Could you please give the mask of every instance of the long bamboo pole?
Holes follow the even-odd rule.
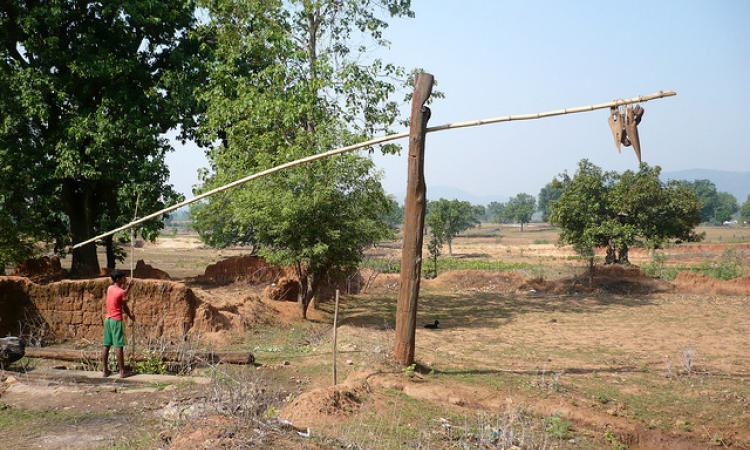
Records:
[[[213,195],[246,183],[252,180],[290,168],[328,157],[408,137],[410,132],[405,131],[398,133],[387,135],[303,158],[276,166],[239,179],[143,217],[127,224],[74,245],[71,249],[76,249],[108,236],[125,230]],[[657,93],[625,99],[615,100],[610,102],[530,114],[500,116],[491,118],[445,124],[427,128],[426,133],[462,128],[481,126],[504,122],[539,119],[555,116],[586,112],[631,104],[640,103],[677,95],[675,91],[661,91]]]

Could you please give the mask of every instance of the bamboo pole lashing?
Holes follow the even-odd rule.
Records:
[[[194,197],[153,213],[127,224],[76,244],[70,248],[76,249],[118,232],[126,230],[147,221],[178,209],[213,195],[243,184],[255,179],[297,166],[336,155],[408,137],[410,132],[406,131],[382,136],[361,142],[292,161],[258,172],[205,192]],[[645,102],[677,95],[675,91],[661,91],[652,94],[585,106],[575,107],[530,114],[508,115],[462,122],[456,122],[426,128],[427,133],[514,121],[541,119],[555,116],[585,112],[625,105]]]

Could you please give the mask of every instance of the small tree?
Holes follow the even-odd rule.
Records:
[[[524,193],[520,193],[509,200],[505,209],[505,215],[512,221],[520,224],[522,232],[524,224],[529,223],[535,210],[535,200],[532,195]]]
[[[433,267],[432,276],[437,278],[438,274],[438,259],[441,254],[441,250],[443,243],[439,236],[433,233],[431,233],[430,241],[428,243],[428,251],[433,262]]]
[[[449,251],[449,255],[452,256],[452,241],[455,236],[464,231],[480,223],[477,217],[475,208],[467,201],[440,199],[439,200],[428,203],[425,221],[431,233],[439,238],[443,242],[447,243]]]
[[[750,196],[749,194],[747,198],[745,201],[742,205],[740,209],[740,221],[739,219],[740,224],[750,224]]]

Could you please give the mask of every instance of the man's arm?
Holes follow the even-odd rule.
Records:
[[[130,321],[134,321],[136,320],[135,317],[129,309],[127,302],[124,299],[122,306],[123,312],[132,320]]]

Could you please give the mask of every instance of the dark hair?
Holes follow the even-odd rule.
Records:
[[[116,282],[121,279],[126,277],[126,273],[120,270],[115,270],[113,271],[112,271],[110,276],[113,282]]]

